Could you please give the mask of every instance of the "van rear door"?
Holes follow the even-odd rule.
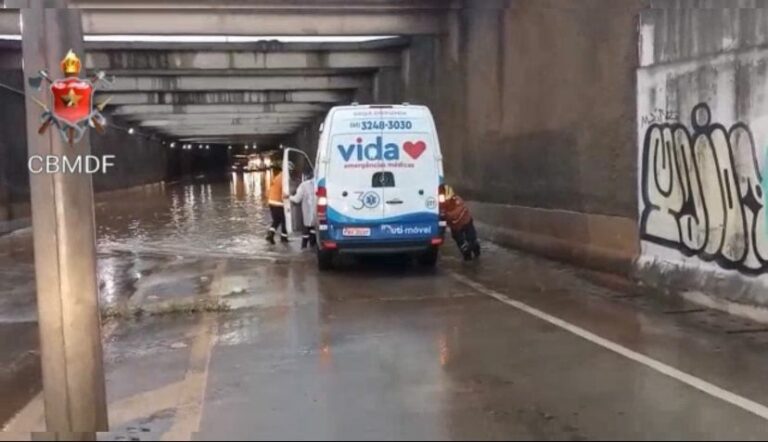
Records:
[[[341,240],[371,239],[376,235],[373,227],[384,215],[383,201],[383,189],[373,185],[373,179],[382,170],[383,164],[379,156],[380,130],[373,129],[369,122],[381,119],[381,110],[364,107],[354,109],[344,109],[338,111],[333,115],[329,146],[329,161],[325,183],[328,201],[327,215],[333,239]]]
[[[383,137],[388,145],[399,146],[398,158],[386,161],[381,180],[388,182],[384,189],[384,224],[381,229],[397,238],[410,239],[437,236],[439,232],[438,188],[440,183],[439,150],[431,116],[425,109],[397,107],[391,110],[384,110],[382,116]]]

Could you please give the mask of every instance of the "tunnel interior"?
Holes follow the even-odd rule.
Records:
[[[627,8],[569,8],[566,1],[426,0],[396,1],[362,0],[354,2],[303,0],[284,3],[267,0],[227,4],[213,10],[194,0],[182,12],[164,8],[127,10],[103,8],[98,0],[82,0],[85,64],[87,72],[103,70],[116,78],[111,88],[100,93],[97,100],[113,97],[106,109],[111,128],[106,135],[91,134],[92,151],[97,155],[116,154],[120,159],[108,175],[93,176],[96,192],[178,179],[232,166],[233,157],[292,146],[314,155],[322,119],[332,106],[353,103],[410,103],[428,106],[435,117],[447,180],[473,205],[473,212],[488,225],[508,229],[508,239],[532,232],[536,243],[525,242],[524,247],[577,257],[576,249],[592,255],[596,241],[600,262],[620,260],[624,269],[637,251],[637,210],[636,81],[638,37],[635,24],[644,2],[630,1]],[[26,143],[22,96],[2,88],[3,133],[16,135],[0,138],[0,154],[7,160],[0,164],[0,219],[29,218]],[[0,75],[15,89],[22,86],[20,41],[0,40]],[[176,37],[182,41],[147,41],[147,36]],[[608,27],[594,28],[595,13]]]

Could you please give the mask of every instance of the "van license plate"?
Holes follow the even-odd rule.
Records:
[[[371,229],[368,227],[345,227],[342,232],[344,236],[355,237],[367,237],[371,235]]]

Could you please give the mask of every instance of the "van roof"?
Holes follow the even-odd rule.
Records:
[[[371,112],[382,111],[386,114],[402,116],[419,117],[431,116],[431,112],[427,106],[406,104],[394,104],[390,105],[382,104],[371,104],[367,105],[350,105],[336,106],[330,109],[327,117],[332,119],[341,118],[348,118],[362,113],[366,115]]]
[[[334,110],[373,109],[426,109],[427,107],[423,105],[403,104],[369,104],[361,105],[353,104],[351,105],[342,105],[333,107]]]

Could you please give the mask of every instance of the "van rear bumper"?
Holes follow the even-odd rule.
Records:
[[[412,253],[418,253],[426,251],[437,246],[432,244],[431,239],[426,240],[412,241],[351,241],[337,242],[335,250],[342,254],[366,255],[385,254]]]

